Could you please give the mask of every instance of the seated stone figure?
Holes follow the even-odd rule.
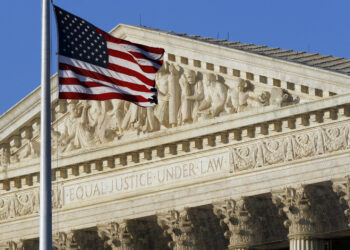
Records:
[[[210,117],[215,117],[219,115],[223,110],[224,112],[224,107],[227,96],[227,87],[222,83],[218,81],[216,75],[212,73],[204,73],[203,76],[204,96],[204,100],[199,107],[199,111],[201,111],[205,116]]]

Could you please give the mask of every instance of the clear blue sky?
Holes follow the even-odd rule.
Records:
[[[116,0],[54,0],[55,4],[89,21],[107,32],[120,23],[139,25],[141,15],[141,24],[150,27],[173,31],[222,39],[226,39],[229,33],[229,40],[238,41],[296,50],[313,52],[340,57],[350,58],[350,0],[247,0],[243,1],[229,0],[185,0],[137,0],[120,1]],[[36,88],[40,83],[41,9],[41,0],[1,0],[0,17],[1,32],[0,49],[0,69],[2,90],[0,94],[0,114],[2,114]],[[56,32],[52,17],[52,60],[51,74],[56,73]]]

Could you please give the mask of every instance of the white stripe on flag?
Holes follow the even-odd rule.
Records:
[[[147,66],[152,66],[156,68],[160,68],[161,66],[161,65],[155,62],[145,59],[138,58],[128,52],[131,50],[126,50],[122,45],[113,43],[111,42],[107,42],[107,48],[112,49],[116,51],[123,52],[128,54],[134,58],[140,65]],[[138,51],[133,51],[136,52],[140,52]],[[157,60],[159,59],[155,59],[153,60]]]
[[[108,87],[99,87],[87,88],[83,86],[79,85],[60,85],[60,92],[72,92],[79,93],[94,94],[98,95],[99,94],[115,93],[126,94],[130,94],[128,93],[116,91],[115,90]],[[153,93],[147,93],[149,94],[143,93],[141,96],[147,99],[152,97]]]
[[[142,54],[151,59],[156,60],[161,60],[162,58],[162,54],[159,54],[146,51],[136,46],[127,44],[119,44],[109,41],[107,43],[107,47],[110,48],[116,48],[116,50],[128,51],[137,52]]]
[[[79,68],[87,70],[94,72],[113,78],[117,80],[123,81],[131,83],[148,87],[149,90],[151,87],[142,81],[135,77],[131,76],[111,70],[91,64],[80,60],[74,59],[60,55],[59,56],[58,61]]]
[[[121,86],[110,83],[100,80],[95,79],[81,75],[71,71],[72,70],[60,70],[59,73],[59,77],[66,78],[77,78],[79,81],[84,82],[94,82],[99,83],[105,85],[105,87],[109,89],[109,92],[115,92],[127,94],[138,95],[142,96],[146,98],[150,98],[155,94],[151,92],[145,92],[133,90],[126,87]],[[71,86],[70,84],[66,85],[67,84],[62,84],[62,86]],[[96,87],[90,87],[93,88],[98,88]],[[113,89],[114,91],[111,90]]]
[[[146,73],[140,69],[140,68],[137,64],[124,59],[112,56],[109,56],[109,62],[118,65],[123,65],[121,66],[130,69],[143,75],[150,80],[154,80],[156,74],[154,73]]]

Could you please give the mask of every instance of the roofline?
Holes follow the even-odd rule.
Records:
[[[117,31],[124,28],[124,27],[129,28],[142,30],[146,30],[152,32],[156,32],[175,36],[180,39],[189,40],[212,46],[221,48],[225,48],[238,52],[249,53],[249,54],[264,58],[268,58],[273,60],[282,61],[282,62],[290,64],[304,67],[315,70],[316,69],[325,72],[334,74],[338,76],[347,77],[350,79],[350,75],[333,70],[319,67],[291,61],[280,58],[272,57],[265,55],[264,55],[250,51],[247,51],[234,48],[227,46],[204,41],[189,37],[180,35],[177,33],[171,31],[167,31],[151,28],[144,26],[140,26],[125,24],[118,24],[118,25],[111,29],[109,33],[119,32]],[[305,53],[304,51],[294,51],[296,52]],[[316,55],[318,53],[310,53],[310,55],[312,54]],[[222,40],[218,40],[216,41],[220,41]],[[269,48],[268,45],[267,48]]]

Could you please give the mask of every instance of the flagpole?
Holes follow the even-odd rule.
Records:
[[[42,0],[42,34],[41,69],[41,140],[40,173],[40,250],[52,250],[52,218],[51,195],[51,110],[50,105],[51,101],[50,90],[50,0]]]

